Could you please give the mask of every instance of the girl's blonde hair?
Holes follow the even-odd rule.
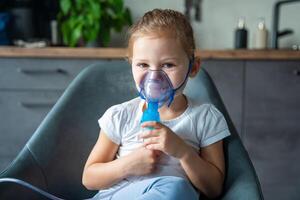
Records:
[[[162,36],[173,37],[178,40],[181,44],[184,50],[190,59],[194,58],[195,45],[193,33],[193,30],[190,24],[184,15],[180,12],[168,9],[155,9],[148,12],[134,24],[132,26],[129,30],[128,35],[128,50],[127,55],[130,61],[132,57],[132,50],[134,41],[139,37],[145,36],[155,36],[160,37]]]

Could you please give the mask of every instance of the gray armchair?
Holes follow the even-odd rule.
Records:
[[[89,154],[98,137],[99,129],[97,121],[109,106],[131,99],[137,95],[136,89],[132,79],[130,67],[125,61],[111,61],[104,64],[97,64],[90,66],[83,70],[69,86],[53,108],[48,114],[26,145],[9,167],[0,174],[0,178],[8,177],[20,179],[28,182],[52,194],[64,199],[81,199],[88,198],[94,195],[97,191],[89,191],[82,185],[81,180],[84,165]],[[224,191],[220,199],[229,200],[241,199],[258,200],[263,198],[259,182],[252,164],[247,153],[238,136],[230,118],[214,85],[211,79],[205,70],[201,69],[197,77],[191,80],[184,91],[192,98],[197,98],[204,102],[208,102],[212,103],[224,114],[230,129],[232,135],[224,140],[224,149],[226,161],[226,179],[224,185]],[[0,199],[41,199],[45,197],[17,184],[4,182],[6,183],[0,183]]]

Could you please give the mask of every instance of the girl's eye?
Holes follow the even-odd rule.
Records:
[[[149,67],[149,65],[145,63],[138,63],[137,66],[141,68],[145,68]]]
[[[164,63],[162,67],[165,68],[169,69],[175,67],[175,64],[171,63]]]

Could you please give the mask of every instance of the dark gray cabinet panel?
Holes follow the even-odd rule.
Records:
[[[1,140],[0,151],[0,171],[6,167],[13,159],[23,147],[28,140],[49,111],[53,106],[62,93],[64,91],[24,91],[20,92],[8,91],[0,91],[0,105],[1,111],[0,120],[1,124],[0,129],[0,136]]]
[[[97,62],[105,62],[103,59],[103,61],[92,59],[53,59],[46,59],[38,58],[40,59],[20,58],[0,58],[0,89],[12,89],[16,90],[31,89],[65,89],[68,85],[75,77],[81,70],[90,64]]]
[[[299,199],[300,175],[300,160],[299,158],[300,152],[300,78],[299,74],[300,68],[300,61],[249,61],[246,63],[245,112],[245,133],[244,142],[254,164],[261,182],[263,191],[266,199],[278,200],[281,199]]]
[[[26,58],[0,58],[0,172],[11,162],[22,148],[38,126],[54,104],[65,89],[81,70],[93,63],[98,62],[107,62],[107,60],[85,59],[60,59]]]
[[[239,134],[242,136],[242,123],[243,91],[244,61],[220,60],[206,60],[202,62],[202,66],[208,71],[212,78],[221,96],[228,111]]]

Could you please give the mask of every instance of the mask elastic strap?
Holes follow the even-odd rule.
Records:
[[[192,68],[192,66],[194,62],[194,55],[191,60],[189,62],[189,66],[188,71],[186,75],[184,80],[180,86],[175,89],[174,88],[174,93],[182,87],[186,82],[188,78],[190,72]]]
[[[186,75],[184,80],[180,86],[175,89],[173,89],[170,99],[169,104],[168,102],[168,107],[170,106],[174,99],[174,96],[177,90],[179,90],[186,82],[188,78],[190,72],[192,68],[192,66],[194,62],[194,55],[191,60],[189,62],[189,66],[188,71]]]
[[[142,89],[141,88],[138,92],[138,94],[143,100],[147,100],[146,99],[142,93]]]
[[[174,99],[175,91],[176,90],[173,90],[171,96],[170,94],[170,99],[168,105],[169,108]]]

